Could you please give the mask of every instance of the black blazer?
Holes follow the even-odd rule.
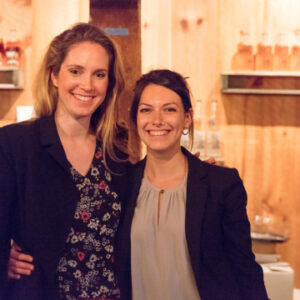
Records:
[[[55,282],[55,274],[58,261],[61,256],[79,198],[79,194],[74,184],[69,170],[70,166],[67,160],[57,132],[53,116],[7,126],[0,129],[0,261],[0,300],[58,300]],[[21,246],[22,250],[33,256],[35,268],[31,276],[24,276],[19,280],[12,280],[7,283],[7,264],[11,237]],[[125,174],[125,164],[115,163],[108,159],[109,168],[116,174]],[[114,175],[112,179],[118,193],[123,194],[124,179],[120,176]]]
[[[201,300],[264,300],[268,299],[264,285],[262,269],[255,261],[251,248],[250,227],[246,212],[246,192],[237,170],[211,165],[199,160],[183,148],[183,153],[187,156],[189,169],[187,183],[186,218],[186,238],[193,270]],[[126,211],[120,230],[116,254],[118,272],[122,299],[131,299],[130,246],[130,236],[131,224],[144,171],[146,159],[135,165],[131,170]]]

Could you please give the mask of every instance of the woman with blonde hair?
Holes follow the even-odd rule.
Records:
[[[121,62],[115,45],[103,31],[89,24],[80,23],[61,33],[52,40],[42,62],[34,87],[36,120],[10,125],[0,129],[0,300],[91,299],[118,299],[120,296],[114,268],[114,241],[119,222],[121,210],[121,197],[125,171],[125,160],[126,138],[116,121],[116,102],[124,86]],[[34,257],[34,268],[29,276],[24,276],[19,280],[7,281],[7,268],[11,238],[15,241],[23,251]]]

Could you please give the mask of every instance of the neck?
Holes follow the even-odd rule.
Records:
[[[75,118],[59,116],[61,115],[59,113],[55,113],[55,121],[59,135],[62,138],[69,138],[75,140],[84,140],[88,138],[92,135],[94,135],[92,132],[90,124],[90,118],[81,118],[75,119]]]
[[[147,152],[147,159],[145,168],[145,172],[150,181],[155,181],[157,186],[161,187],[166,182],[172,181],[172,179],[176,179],[180,180],[186,176],[187,168],[187,162],[185,157],[180,148],[175,152],[166,154],[158,153],[150,151]]]

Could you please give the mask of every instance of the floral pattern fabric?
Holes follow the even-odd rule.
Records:
[[[112,180],[110,172],[105,167],[102,155],[101,148],[97,146],[91,167],[87,175],[83,176],[79,173],[71,166],[71,173],[77,188],[80,193],[80,200],[77,205],[73,222],[66,243],[64,254],[61,258],[57,270],[57,280],[61,298],[69,300],[82,299],[119,298],[120,294],[114,272],[114,239],[119,223],[121,208],[121,204],[118,196],[114,190],[110,180]]]

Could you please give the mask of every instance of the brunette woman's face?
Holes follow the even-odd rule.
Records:
[[[87,41],[71,46],[61,66],[58,74],[56,75],[52,73],[51,78],[53,83],[58,89],[58,99],[56,111],[56,115],[75,118],[90,118],[94,112],[103,102],[106,96],[108,84],[109,58],[105,49],[97,43]]]
[[[180,142],[183,130],[190,127],[192,122],[191,112],[185,112],[180,96],[172,90],[162,86],[154,84],[149,84],[142,92],[138,108],[137,117],[137,125],[138,133],[141,139],[147,145],[147,151],[165,152],[166,151],[180,151]]]

